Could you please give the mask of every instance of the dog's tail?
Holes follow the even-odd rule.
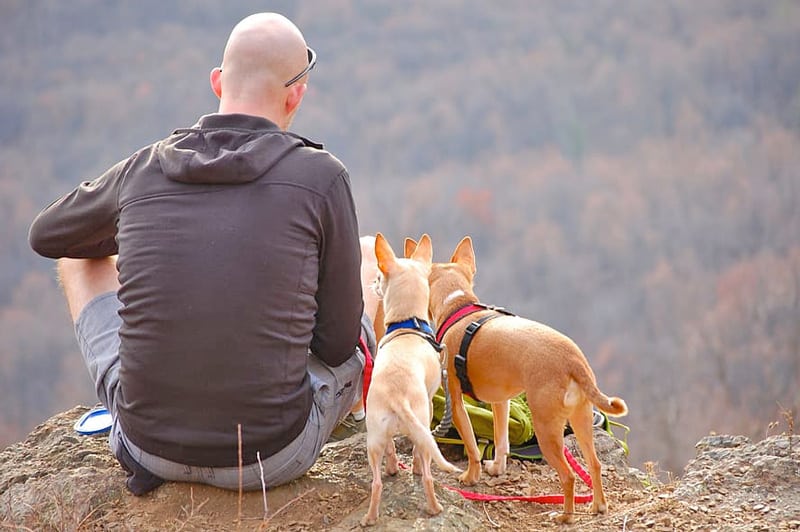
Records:
[[[584,366],[573,372],[572,377],[581,389],[586,395],[590,402],[594,404],[598,409],[610,416],[617,417],[621,417],[628,414],[628,408],[626,402],[621,398],[614,396],[610,397],[603,393],[597,386],[592,372]]]
[[[594,400],[592,401],[597,408],[610,416],[617,417],[621,417],[628,414],[628,408],[626,403],[622,398],[614,396],[609,397],[598,391],[599,398],[598,402]]]
[[[439,469],[447,472],[456,473],[462,472],[460,469],[445,459],[440,450],[429,428],[424,425],[414,413],[407,401],[402,401],[397,413],[402,418],[405,425],[410,432],[409,437],[413,443],[419,450],[426,451],[430,456]]]

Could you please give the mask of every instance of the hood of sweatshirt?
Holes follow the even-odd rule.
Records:
[[[242,114],[212,114],[201,117],[197,124],[190,128],[176,130],[157,146],[156,153],[163,172],[169,179],[185,183],[208,184],[240,184],[256,180],[291,151],[308,145],[321,150],[322,146],[292,133],[281,130],[277,125],[265,118]]]

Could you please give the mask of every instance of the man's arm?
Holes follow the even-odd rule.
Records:
[[[117,245],[116,241],[118,213],[118,194],[121,178],[129,160],[119,162],[94,181],[81,183],[77,188],[46,207],[34,220],[29,230],[29,242],[34,251],[43,256],[51,258],[97,258],[117,254]]]
[[[363,305],[361,292],[360,269],[361,256],[357,220],[347,172],[343,170],[330,188],[323,215],[324,234],[321,251],[317,298],[318,308],[311,346],[312,353],[331,366],[338,366],[351,357],[358,342]]]

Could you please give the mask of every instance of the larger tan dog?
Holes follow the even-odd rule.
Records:
[[[473,485],[479,480],[481,469],[479,450],[462,398],[462,383],[458,378],[455,362],[468,326],[475,329],[466,355],[466,373],[474,394],[480,400],[491,403],[494,417],[495,458],[484,465],[491,476],[505,473],[509,446],[508,433],[509,399],[525,391],[538,441],[545,460],[558,472],[564,495],[564,512],[557,520],[572,523],[574,510],[574,476],[563,454],[564,427],[569,420],[589,470],[593,485],[592,513],[607,513],[607,506],[602,484],[600,463],[596,455],[593,440],[593,405],[610,415],[621,416],[627,414],[627,406],[621,398],[605,396],[598,388],[595,376],[582,352],[570,338],[543,324],[476,305],[479,300],[472,290],[476,268],[472,240],[466,236],[457,246],[449,263],[434,263],[430,277],[430,312],[439,329],[439,337],[447,346],[448,385],[452,395],[454,423],[467,449],[469,467],[459,478],[464,484]],[[469,324],[486,320],[477,328]]]
[[[438,351],[434,346],[433,333],[427,322],[429,294],[428,277],[431,269],[432,249],[430,238],[424,234],[410,258],[397,258],[385,238],[379,232],[375,238],[375,252],[380,273],[379,290],[383,298],[386,332],[379,343],[366,403],[367,453],[373,477],[368,513],[362,518],[362,525],[373,525],[377,520],[382,489],[381,464],[386,454],[386,474],[397,474],[398,464],[393,438],[397,434],[406,434],[414,444],[414,472],[422,475],[427,514],[439,514],[443,508],[436,498],[430,464],[432,459],[440,469],[451,472],[461,471],[443,457],[430,431],[432,416],[432,398],[441,383],[441,365]]]

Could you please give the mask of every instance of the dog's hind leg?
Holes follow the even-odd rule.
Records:
[[[385,448],[386,456],[385,471],[387,475],[392,476],[396,475],[398,471],[399,463],[393,438],[389,438]]]
[[[434,482],[431,469],[431,455],[428,449],[420,449],[420,456],[422,479],[423,486],[426,499],[426,512],[430,515],[437,515],[442,512],[443,508],[436,498],[434,487]]]
[[[367,439],[367,449],[368,459],[373,478],[371,486],[371,493],[369,506],[367,514],[361,520],[361,526],[367,526],[374,525],[377,521],[379,510],[379,506],[382,493],[381,464],[383,460],[384,451],[387,449],[387,444],[383,441],[383,437],[371,438],[368,432]],[[394,447],[391,436],[388,442]]]
[[[596,454],[593,438],[593,414],[592,405],[588,402],[577,408],[570,417],[569,421],[578,443],[592,481],[593,497],[591,511],[595,514],[599,513],[604,514],[608,511],[602,483],[601,464]]]
[[[495,446],[494,445],[495,453],[493,460],[485,460],[484,465],[487,473],[493,476],[498,476],[506,473],[507,461],[507,457],[510,451],[509,442],[508,430],[510,406],[510,401],[507,400],[502,402],[491,403],[493,418],[493,430]]]
[[[414,445],[412,452],[412,473],[418,476],[423,474],[422,458],[420,450],[417,445]]]
[[[575,476],[568,464],[563,452],[564,442],[563,435],[565,420],[551,417],[543,417],[532,411],[532,419],[538,442],[544,458],[549,465],[555,469],[559,477],[564,497],[563,514],[555,519],[561,523],[574,523],[574,498]]]

